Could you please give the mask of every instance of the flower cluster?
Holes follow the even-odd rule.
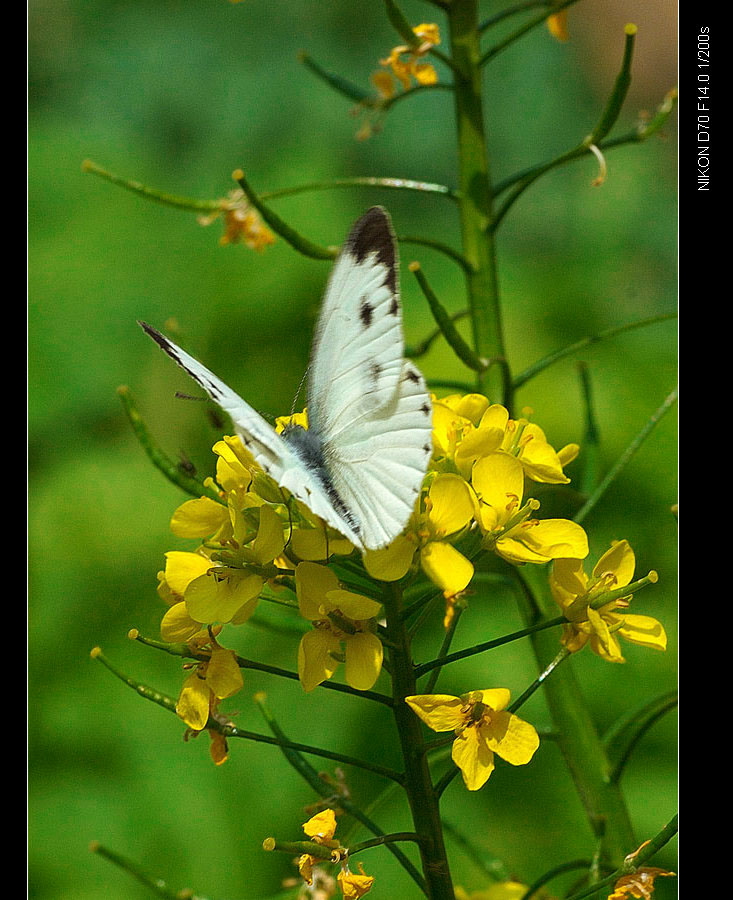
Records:
[[[345,680],[352,689],[371,690],[382,670],[380,582],[425,582],[446,599],[446,629],[458,603],[464,607],[478,555],[494,554],[511,565],[554,563],[550,587],[567,620],[562,641],[572,651],[587,644],[605,659],[623,662],[618,637],[663,650],[667,640],[657,620],[627,613],[635,558],[627,541],[616,542],[586,577],[582,561],[589,553],[587,536],[581,526],[565,518],[538,518],[539,502],[530,495],[533,484],[568,484],[564,468],[579,454],[574,443],[556,451],[528,414],[513,420],[506,409],[478,394],[433,398],[433,455],[408,526],[387,548],[365,552],[360,559],[351,543],[325,524],[263,472],[237,437],[226,436],[215,444],[216,476],[205,483],[211,495],[184,502],[174,513],[170,526],[176,537],[199,540],[197,549],[168,551],[158,590],[168,607],[160,625],[165,641],[189,643],[201,660],[185,681],[177,710],[190,729],[202,730],[219,702],[243,686],[236,656],[216,642],[223,626],[246,623],[263,597],[291,605],[311,626],[301,638],[297,653],[298,676],[307,693],[333,676],[343,662]],[[534,729],[506,711],[508,692],[502,689],[455,696],[427,695],[407,700],[431,729],[456,731],[452,755],[471,791],[480,788],[492,772],[494,752],[513,764],[528,763],[538,744]],[[279,431],[293,423],[308,428],[307,412],[276,420]]]
[[[198,216],[199,224],[206,226],[213,222],[221,216],[224,224],[224,232],[220,240],[221,245],[240,243],[251,249],[261,252],[268,246],[274,243],[275,237],[272,231],[263,223],[257,210],[252,207],[241,189],[236,189],[229,192],[227,197],[221,200],[221,208],[209,214]]]
[[[412,28],[416,41],[411,45],[401,45],[394,47],[387,58],[380,60],[380,64],[383,68],[372,74],[372,81],[382,99],[391,99],[395,94],[397,81],[405,92],[411,88],[413,79],[420,85],[428,85],[436,83],[438,79],[437,73],[432,64],[423,61],[424,56],[435,46],[440,43],[439,25],[424,23]]]
[[[365,874],[361,866],[359,874],[352,873],[348,863],[348,851],[341,847],[339,841],[334,839],[337,823],[334,811],[329,808],[311,817],[303,826],[303,830],[312,843],[331,850],[331,861],[342,864],[336,879],[345,900],[358,900],[369,892],[375,879]],[[306,884],[311,887],[314,883],[314,868],[321,858],[308,853],[302,853],[298,859],[298,869]]]

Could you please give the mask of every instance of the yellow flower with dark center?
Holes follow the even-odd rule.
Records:
[[[588,578],[579,559],[555,559],[550,579],[550,585],[553,597],[567,619],[562,642],[573,653],[589,643],[593,652],[610,662],[624,662],[619,637],[636,644],[659,650],[666,650],[666,633],[661,623],[649,616],[626,613],[633,594],[619,596],[617,592],[630,584],[635,571],[635,555],[627,540],[614,542],[598,562]],[[604,604],[603,599],[611,590],[615,596]],[[648,577],[648,582],[655,582],[658,578],[653,571]]]
[[[471,478],[478,500],[477,519],[485,536],[485,545],[513,564],[532,563],[542,564],[554,559],[568,557],[583,559],[589,552],[587,536],[581,526],[569,520],[557,519],[537,520],[534,515],[540,504],[532,498],[523,506],[524,488],[524,469],[520,460],[506,452],[496,451],[481,457],[473,466]]]
[[[297,595],[301,614],[313,623],[313,629],[302,636],[298,653],[298,671],[301,683],[306,692],[312,691],[317,685],[332,677],[341,661],[345,662],[345,675],[347,683],[358,690],[368,690],[374,685],[381,671],[383,659],[383,646],[376,632],[376,618],[382,606],[370,598],[342,589],[335,572],[325,566],[306,561],[298,564],[295,574]]]
[[[494,753],[514,765],[528,764],[539,745],[539,737],[532,726],[506,710],[510,697],[510,691],[503,689],[477,690],[458,697],[450,695],[418,695],[406,697],[406,701],[416,714],[435,732],[455,731],[456,735],[452,750],[453,761],[460,769],[467,788],[472,791],[480,789],[488,779],[494,769]]]

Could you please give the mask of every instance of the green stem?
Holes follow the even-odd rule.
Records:
[[[209,487],[197,478],[183,471],[159,446],[153,438],[139,412],[127,386],[120,386],[117,391],[136,437],[149,459],[163,474],[168,480],[192,496],[198,498],[204,495],[221,503],[221,498],[215,490]]]
[[[82,171],[86,173],[93,173],[114,184],[146,198],[162,204],[193,212],[213,212],[222,210],[222,200],[204,201],[172,195],[146,186],[139,182],[131,179],[127,179],[106,170],[91,160],[85,160],[82,164]]]
[[[574,521],[581,523],[604,495],[606,491],[630,461],[646,439],[666,413],[670,410],[677,400],[677,390],[675,389],[667,397],[632,441],[583,506],[574,517]]]
[[[456,328],[453,320],[439,300],[429,284],[418,262],[411,262],[408,267],[415,277],[427,301],[436,323],[456,355],[467,367],[480,374],[488,368],[489,361],[477,355],[471,347],[463,338]]]
[[[180,657],[199,660],[209,659],[209,653],[202,651],[195,651],[186,643],[169,643],[145,637],[133,630],[132,635],[134,639],[141,643]],[[392,707],[392,700],[389,696],[370,691],[361,691],[346,685],[329,681],[322,683],[319,687],[371,700]],[[250,660],[237,655],[236,661],[240,668],[264,672],[291,680],[299,681],[299,675],[295,672],[278,667]]]
[[[405,348],[405,356],[412,358],[417,358],[426,354],[436,339],[440,337],[443,333],[440,328],[437,328],[420,342]],[[469,315],[469,310],[462,310],[451,315],[451,320],[454,323]]]
[[[415,830],[423,838],[419,846],[428,895],[433,900],[454,900],[454,892],[444,843],[437,798],[434,793],[419,719],[410,709],[404,698],[417,693],[409,636],[401,614],[402,601],[401,590],[397,584],[387,584],[385,588],[385,610],[388,634],[393,645],[391,651],[394,715],[403,755],[405,768],[404,785],[411,811]]]
[[[454,610],[453,615],[446,632],[437,658],[444,659],[448,653],[460,618],[465,608],[465,603],[461,604],[457,604]],[[424,693],[429,694],[433,693],[441,670],[441,666],[435,666],[425,687]]]
[[[481,66],[485,65],[501,52],[523,37],[529,32],[543,23],[546,19],[579,1],[577,0],[562,0],[564,1],[556,4],[548,5],[544,11],[528,21],[518,29],[496,44],[483,54],[480,61]]]
[[[292,187],[260,192],[260,200],[269,200],[292,196],[306,192],[355,187],[371,187],[383,189],[408,190],[425,194],[433,194],[445,197],[455,202],[459,199],[458,193],[449,187],[441,184],[401,178],[369,176],[353,176],[303,184]]]
[[[379,838],[385,835],[384,831],[344,793],[334,793],[334,786],[323,778],[302,754],[281,744],[283,755],[293,767],[314,790],[321,797],[331,805],[342,809]],[[417,869],[401,849],[388,842],[386,846],[423,892],[425,892],[425,882]],[[254,700],[264,717],[273,735],[283,741],[288,741],[288,738],[270,711],[263,694],[259,693],[254,695]],[[387,790],[398,788],[394,783]]]
[[[178,900],[185,895],[182,891],[169,887],[163,879],[150,876],[136,863],[95,841],[90,844],[90,851],[108,860],[122,870],[126,872],[156,895],[167,900]]]
[[[455,107],[457,131],[460,199],[459,203],[464,257],[472,267],[466,278],[472,325],[474,349],[478,357],[490,360],[505,357],[495,246],[491,227],[494,217],[491,180],[487,150],[483,111],[479,37],[478,0],[454,0],[447,9],[452,60],[458,72],[454,85]],[[500,368],[492,366],[476,375],[477,389],[496,400],[503,399],[504,377]]]
[[[611,885],[621,877],[634,872],[638,869],[664,846],[678,833],[678,818],[676,814],[659,833],[636,853],[626,858],[623,864],[616,869],[613,873],[595,884],[572,895],[568,900],[583,900],[599,891],[600,889]]]
[[[242,169],[238,169],[233,172],[233,177],[238,183],[249,201],[257,210],[268,225],[298,252],[307,257],[322,260],[332,260],[338,255],[338,247],[325,247],[315,243],[308,239],[287,223],[267,205],[262,200],[249,183]]]
[[[585,337],[542,358],[514,377],[513,386],[515,391],[552,365],[561,360],[593,344],[629,331],[677,318],[677,313],[667,313],[615,326],[602,331],[597,334]]]
[[[544,694],[558,738],[557,742],[569,769],[593,834],[602,841],[604,854],[611,865],[619,865],[630,847],[634,846],[634,837],[628,813],[620,789],[610,781],[611,766],[571,665],[554,668],[553,676],[544,681]],[[519,601],[520,611],[530,626],[535,623],[537,614],[547,615],[556,607],[550,595],[544,567],[535,567],[529,572],[515,572],[518,583],[522,590]],[[531,633],[530,638],[540,671],[545,670],[558,656],[557,636],[545,630]]]
[[[418,678],[432,669],[446,665],[487,651],[522,638],[550,628],[554,628],[567,622],[565,616],[557,616],[545,621],[534,623],[523,629],[511,633],[498,638],[483,642],[462,650],[457,651],[416,666],[415,671]]]

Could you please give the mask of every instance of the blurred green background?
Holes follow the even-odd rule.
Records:
[[[213,898],[271,896],[291,870],[287,857],[260,851],[265,835],[296,839],[311,792],[273,748],[234,741],[225,766],[211,765],[206,738],[184,744],[182,723],[121,685],[87,655],[96,643],[128,674],[175,696],[182,680],[180,661],[126,640],[130,626],[156,637],[162,609],[154,588],[165,550],[191,548],[168,532],[169,516],[184,497],[150,466],[131,434],[114,389],[128,383],[148,424],[170,455],[185,453],[204,475],[212,470],[211,446],[218,436],[201,405],[174,399],[194,386],[138,329],[136,318],[161,327],[173,316],[189,348],[266,415],[288,413],[307,361],[311,331],[329,265],[297,256],[281,239],[261,256],[240,246],[219,247],[220,223],[202,229],[194,215],[151,203],[80,171],[83,158],[171,193],[214,200],[231,189],[230,171],[241,165],[260,191],[346,175],[400,176],[456,184],[456,154],[451,97],[431,91],[397,106],[379,135],[359,143],[349,103],[301,68],[299,49],[362,85],[397,40],[378,2],[164,0],[30,0],[30,295],[29,314],[30,632],[30,894],[32,898],[147,898],[147,890],[86,849],[93,838],[140,862],[150,873]],[[597,170],[592,157],[551,173],[524,195],[500,230],[499,254],[508,350],[515,372],[561,346],[614,325],[675,310],[675,131],[671,123],[661,138],[609,152],[606,184],[590,187]],[[542,27],[495,60],[485,77],[490,152],[496,179],[558,154],[586,135],[599,115],[620,61],[625,21],[639,24],[633,86],[615,133],[630,129],[641,109],[653,110],[675,81],[675,5],[669,0],[586,1],[570,9],[570,43],[557,43]],[[671,641],[666,655],[627,645],[627,665],[613,667],[586,652],[572,661],[601,729],[635,704],[675,686],[676,634],[675,419],[669,414],[586,522],[595,559],[614,538],[627,537],[636,551],[639,574],[657,568],[660,584],[638,596],[636,609],[663,620]],[[497,770],[486,789],[471,795],[456,781],[445,795],[445,814],[527,883],[559,862],[592,854],[594,843],[556,747],[548,740],[528,767]],[[594,345],[584,353],[595,387],[603,471],[609,467],[676,383],[676,336],[673,321]],[[322,690],[305,697],[298,685],[249,672],[243,692],[227,704],[241,726],[264,731],[250,695],[264,689],[274,711],[292,738],[335,748],[396,761],[395,748],[381,738],[384,710]],[[447,200],[413,194],[359,189],[306,194],[278,202],[277,210],[317,242],[338,244],[355,218],[375,201],[389,206],[398,231],[459,243],[457,212]],[[646,734],[622,780],[640,842],[656,833],[676,809],[676,718],[669,715]],[[549,369],[519,392],[555,446],[582,439],[583,417],[577,373],[572,358]],[[448,693],[504,684],[518,695],[536,674],[530,647],[521,642],[446,669],[439,687]],[[512,597],[499,593],[473,602],[456,638],[456,649],[520,625]],[[297,638],[247,626],[226,631],[227,644],[254,658],[294,669]],[[464,307],[462,279],[453,264],[431,251],[403,246],[403,263],[419,258],[436,291],[452,312]],[[363,860],[378,879],[372,897],[412,896],[412,886],[388,854],[376,850]],[[432,328],[424,302],[403,265],[403,291],[408,341],[418,340]],[[467,371],[438,342],[421,364],[428,377],[467,378]],[[484,886],[480,872],[461,849],[451,844],[455,881],[470,889]],[[349,772],[353,798],[365,806],[383,787],[378,779]],[[389,829],[409,827],[404,807],[394,796],[373,815]],[[415,648],[418,660],[433,655],[440,641],[438,616]],[[412,23],[433,20],[434,8],[417,0],[404,0],[403,9]],[[540,728],[550,725],[543,699],[536,694],[522,714]],[[674,896],[670,878],[659,883],[658,897]],[[675,867],[671,844],[659,864]],[[486,16],[505,5],[485,2]]]

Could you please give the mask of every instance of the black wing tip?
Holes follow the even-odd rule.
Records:
[[[354,224],[345,243],[345,250],[355,257],[356,261],[360,264],[370,253],[375,253],[379,262],[385,266],[388,271],[386,282],[392,292],[396,293],[397,275],[397,254],[396,243],[389,214],[384,207],[374,206],[367,210]]]
[[[165,336],[154,328],[142,320],[137,320],[140,326],[160,347],[170,353],[171,344]]]

